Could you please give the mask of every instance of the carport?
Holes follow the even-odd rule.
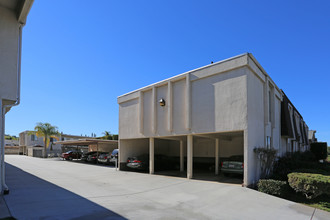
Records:
[[[77,139],[79,140],[75,140],[59,141],[55,143],[60,144],[66,146],[77,146],[77,148],[80,146],[88,146],[88,151],[99,151],[110,152],[110,154],[113,150],[118,148],[118,141],[116,140],[111,140],[93,139]]]
[[[208,166],[212,165],[214,172],[211,178],[220,174],[220,164],[221,158],[227,158],[233,155],[244,155],[244,142],[243,131],[238,131],[236,132],[215,133],[201,134],[196,134],[175,136],[163,137],[155,137],[136,139],[124,140],[120,140],[120,155],[121,167],[123,168],[125,162],[128,157],[141,155],[142,154],[149,154],[149,173],[154,174],[171,175],[185,177],[189,179],[194,178],[199,179],[199,177],[209,175],[211,171],[198,170],[198,175],[194,176],[194,164],[200,164]],[[178,158],[179,166],[172,172],[158,172],[155,169],[155,155],[160,154],[171,157]]]

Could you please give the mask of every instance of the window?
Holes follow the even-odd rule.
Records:
[[[37,136],[33,134],[32,136],[31,134],[31,141],[37,141],[38,140]]]
[[[266,138],[266,146],[268,149],[272,147],[271,144],[271,138],[272,137],[268,136]]]

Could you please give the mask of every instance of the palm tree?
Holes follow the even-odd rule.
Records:
[[[54,138],[58,140],[60,139],[57,137],[60,133],[58,131],[56,126],[53,126],[49,123],[44,123],[38,122],[34,129],[34,130],[36,130],[31,133],[36,134],[37,137],[43,137],[44,144],[44,148],[43,157],[46,158],[47,154],[46,155],[46,150],[48,147],[50,143],[50,138]]]
[[[102,139],[111,140],[112,140],[112,136],[110,132],[108,131],[106,131],[102,133],[104,134],[104,135]]]

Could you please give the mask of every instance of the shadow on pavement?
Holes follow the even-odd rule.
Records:
[[[7,163],[6,164],[6,183],[10,189],[10,193],[4,197],[12,216],[18,219],[127,219],[122,216],[95,203],[87,199],[49,182],[39,178],[16,167]],[[89,191],[94,189],[85,189]]]
[[[215,182],[233,184],[242,185],[243,181],[243,179],[241,175],[232,175],[228,177],[225,177],[225,176],[221,174],[219,175],[215,175],[214,172],[210,171],[200,170],[194,170],[193,177],[193,179],[198,180],[207,181],[211,181]],[[159,172],[155,172],[155,174],[167,176],[178,177],[186,178],[187,176],[186,172],[174,171],[157,171]]]

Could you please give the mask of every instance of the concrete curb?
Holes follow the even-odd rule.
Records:
[[[8,218],[12,217],[9,210],[7,205],[3,197],[3,195],[0,195],[0,219],[7,218]]]

